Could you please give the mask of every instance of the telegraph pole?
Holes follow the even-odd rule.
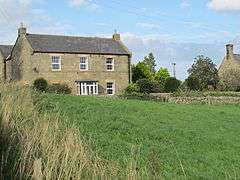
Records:
[[[173,77],[177,78],[176,77],[176,63],[172,63],[173,67]]]

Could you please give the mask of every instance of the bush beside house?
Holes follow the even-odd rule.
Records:
[[[48,93],[65,94],[71,94],[71,89],[66,85],[68,84],[50,84],[52,85],[48,85],[47,90]]]
[[[48,84],[47,80],[46,80],[43,78],[39,78],[35,80],[33,84],[34,89],[35,89],[41,92],[53,93],[60,94],[71,94],[71,88],[68,87],[67,84]]]
[[[43,78],[39,78],[35,80],[33,84],[34,88],[39,91],[44,92],[46,92],[48,84],[46,80]]]

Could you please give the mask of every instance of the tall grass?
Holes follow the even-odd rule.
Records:
[[[63,179],[129,179],[146,179],[148,176],[137,168],[137,160],[134,158],[129,160],[129,165],[126,169],[120,168],[117,164],[101,159],[91,151],[86,142],[78,130],[74,127],[59,121],[58,115],[49,113],[39,112],[39,108],[38,101],[39,97],[36,93],[27,88],[12,86],[1,86],[0,113],[0,179],[34,179],[38,180]]]

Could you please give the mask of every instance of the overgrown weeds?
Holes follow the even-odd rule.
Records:
[[[35,179],[40,180],[44,179],[48,180],[57,179],[139,179],[146,179],[148,175],[136,167],[137,163],[136,157],[129,161],[129,167],[125,169],[121,168],[116,164],[102,159],[95,155],[90,149],[78,130],[72,125],[65,124],[59,121],[58,115],[45,112],[39,111],[39,98],[34,91],[29,89],[15,86],[1,86],[0,114],[0,179]]]

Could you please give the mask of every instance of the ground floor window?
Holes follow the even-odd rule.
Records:
[[[108,82],[107,85],[106,91],[107,95],[114,95],[115,93],[114,83],[112,82]]]
[[[77,82],[77,94],[80,95],[98,95],[98,82]]]

